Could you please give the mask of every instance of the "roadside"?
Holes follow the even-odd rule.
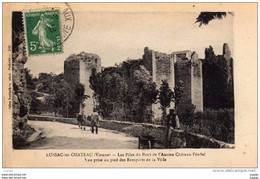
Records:
[[[30,125],[37,130],[30,138],[31,141],[30,145],[22,149],[138,149],[138,138],[132,137],[120,132],[99,128],[98,134],[91,133],[90,128],[86,126],[86,130],[81,129],[75,125],[57,122],[43,121],[28,121],[28,125]]]

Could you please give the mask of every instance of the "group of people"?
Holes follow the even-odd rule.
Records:
[[[169,113],[167,116],[166,140],[166,147],[169,148],[171,147],[171,143],[174,136],[174,129],[178,129],[180,128],[180,124],[179,119],[177,114],[176,114],[174,109],[170,109],[169,112]],[[99,125],[100,117],[96,112],[93,113],[87,117],[82,113],[77,114],[77,119],[79,127],[84,130],[85,130],[86,122],[86,120],[90,121],[91,127],[91,132],[94,133],[98,134],[98,129]]]
[[[98,134],[98,129],[99,125],[100,117],[98,114],[98,113],[95,112],[93,113],[87,117],[83,113],[79,113],[77,116],[77,118],[78,124],[80,128],[85,130],[86,122],[86,120],[90,121],[91,127],[91,129],[90,129],[92,133],[96,132],[94,133]]]

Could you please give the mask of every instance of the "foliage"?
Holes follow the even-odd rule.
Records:
[[[160,87],[159,99],[161,107],[164,108],[170,107],[170,105],[174,98],[174,93],[169,87],[169,85],[167,81],[166,80],[162,80],[162,83]]]
[[[234,111],[231,109],[221,109],[219,110],[206,110],[203,112],[197,112],[193,115],[191,117],[188,121],[184,122],[183,123],[184,129],[185,129],[189,132],[198,133],[214,138],[218,140],[230,143],[234,143]]]
[[[123,131],[131,135],[131,136],[138,137],[141,135],[142,136],[153,136],[155,139],[156,143],[163,144],[164,144],[165,138],[165,129],[164,127],[160,128],[156,127],[149,127],[144,125],[136,124],[137,125],[132,125],[128,127],[123,128]]]
[[[158,91],[156,89],[156,85],[152,81],[148,71],[144,68],[138,64],[138,60],[133,62],[125,62],[122,66],[106,68],[101,73],[97,73],[93,69],[90,79],[90,87],[94,92],[94,97],[97,102],[97,110],[103,117],[108,119],[125,120],[140,122],[148,121],[152,115],[151,104],[155,102]]]
[[[30,70],[27,68],[24,69],[24,70],[26,81],[26,85],[28,90],[35,90],[36,86],[35,87],[35,83],[37,79],[35,77],[34,78],[32,74],[30,74]]]
[[[234,106],[233,82],[233,74],[229,74],[227,60],[222,56],[216,56],[212,47],[210,46],[211,47],[205,49],[205,59],[203,65],[203,87],[204,107],[207,108],[213,109],[228,108],[233,108]],[[231,73],[233,70],[231,66],[231,68]]]
[[[108,117],[115,108],[115,107],[119,105],[118,103],[122,103],[121,99],[122,100],[124,96],[124,88],[126,87],[123,81],[122,75],[123,74],[118,72],[113,68],[107,70],[102,73],[97,74],[95,70],[93,70],[91,75],[90,78],[90,88],[93,89],[94,93],[94,97],[98,103],[96,107],[98,112],[104,117]]]
[[[134,71],[133,78],[134,88],[132,88],[130,90],[130,94],[133,94],[130,96],[136,96],[137,98],[135,101],[136,105],[133,106],[136,111],[137,119],[139,119],[135,122],[143,122],[145,118],[146,119],[151,119],[152,115],[152,113],[151,109],[147,108],[151,106],[151,104],[155,103],[158,92],[156,89],[156,87],[155,83],[153,83],[150,76],[149,77],[149,72],[143,69],[139,69]]]
[[[196,106],[192,104],[191,100],[187,100],[189,101],[182,101],[178,106],[178,116],[180,120],[181,123],[188,125],[192,125],[193,121],[193,117]]]
[[[165,125],[166,123],[166,118],[167,112],[166,114],[166,109],[170,107],[171,102],[175,101],[174,100],[174,92],[169,88],[169,84],[168,84],[167,80],[162,80],[162,83],[159,90],[159,98],[158,96],[160,104],[160,105],[162,109],[162,121],[161,119],[162,125]]]
[[[12,136],[13,146],[14,149],[19,149],[26,146],[27,144],[26,139],[27,141],[27,139],[31,134],[35,132],[35,130],[29,126],[25,124],[21,125],[18,125],[14,124],[13,127],[13,132]],[[18,124],[22,124],[21,122]]]
[[[178,111],[176,110],[178,113],[179,115],[179,107],[183,100],[182,98],[185,91],[183,81],[180,80],[176,82],[174,89],[174,93],[169,87],[169,85],[167,81],[166,80],[162,80],[162,83],[160,87],[159,93],[159,97],[158,97],[162,110],[162,124],[163,126],[166,120],[166,109],[170,107],[171,102],[173,102],[175,103],[175,107],[176,109],[178,105]],[[186,108],[185,104],[180,107]]]
[[[66,82],[65,81],[61,81],[55,88],[54,94],[46,97],[46,105],[51,107],[56,116],[57,111],[61,115],[68,117],[75,117],[76,115],[79,111],[80,105],[82,104],[85,97],[84,94],[84,86],[81,84],[77,84],[76,86],[70,85]]]
[[[184,84],[182,80],[180,80],[176,82],[174,90],[174,97],[175,105],[178,106],[183,100],[182,98],[185,92],[185,89]]]
[[[24,42],[24,38],[22,38],[24,33],[23,18],[22,12],[13,12],[12,15],[12,52],[14,53],[18,51],[18,46],[22,43]]]
[[[199,27],[201,27],[203,25],[208,25],[209,22],[215,19],[223,19],[221,18],[226,17],[227,13],[225,12],[201,12],[197,18],[196,17],[196,22],[194,23],[200,23]],[[229,12],[229,14],[233,15],[233,13]]]
[[[41,108],[42,110],[42,105],[40,100],[36,98],[37,97],[33,95],[32,98],[30,106],[30,113],[39,114],[40,114]]]
[[[79,111],[80,105],[83,105],[83,100],[89,97],[84,95],[84,85],[80,84],[72,85],[67,83],[64,79],[63,73],[58,75],[51,73],[40,73],[38,78],[34,79],[33,78],[33,82],[35,87],[34,94],[32,95],[31,108],[31,113],[35,114],[39,114],[43,112],[47,112],[54,113],[55,117],[58,114],[67,117],[74,117]]]

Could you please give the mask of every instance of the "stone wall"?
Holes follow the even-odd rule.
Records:
[[[183,83],[185,91],[184,92],[182,99],[186,101],[189,100],[191,100],[191,62],[188,60],[180,60],[175,63],[175,71],[176,79],[175,77],[176,83],[181,80]]]
[[[227,43],[224,43],[223,46],[223,54],[222,54],[225,59],[227,63],[227,67],[228,75],[227,84],[228,82],[229,87],[233,88],[233,58],[231,56],[231,52]]]
[[[143,56],[142,63],[152,76],[153,80],[156,84],[158,89],[159,89],[162,80],[167,80],[170,87],[174,92],[175,84],[181,80],[184,85],[184,90],[185,88],[183,99],[186,101],[191,101],[196,107],[196,111],[203,111],[203,93],[202,78],[203,80],[202,73],[202,62],[198,58],[197,52],[191,52],[190,50],[173,52],[170,54],[161,53],[156,51],[151,50],[147,47],[145,47]],[[154,104],[153,107],[154,115],[154,119],[157,120],[161,118],[162,113],[160,108],[160,104]],[[174,107],[174,104],[171,104],[171,107]]]
[[[71,83],[69,84],[74,85],[78,84],[80,80],[79,75],[79,71],[80,65],[78,60],[75,60],[71,55],[64,63],[64,77],[65,81]]]
[[[26,44],[23,41],[19,46],[18,51],[13,52],[12,74],[13,88],[13,123],[14,127],[21,124],[26,123],[29,110],[30,106],[30,102],[31,98],[26,86],[27,86],[25,73],[24,64],[26,63],[27,59],[24,45]]]
[[[138,134],[146,134],[154,136],[157,143],[161,146],[164,142],[165,138],[165,134],[166,128],[160,125],[156,125],[147,123],[142,123],[136,124],[136,123],[120,121],[108,120],[100,120],[100,127],[111,130],[127,133],[138,138]],[[186,132],[182,130],[175,130],[174,138],[172,143],[174,148],[229,148],[233,148],[236,146],[233,144],[229,144],[203,135]],[[49,121],[53,121],[66,123],[73,124],[77,125],[77,121],[76,118],[64,118],[45,116],[30,115],[29,120]],[[88,121],[86,125],[91,125]]]
[[[30,108],[31,98],[30,93],[27,88],[26,74],[26,70],[23,65],[27,62],[27,58],[26,54],[25,45],[24,33],[22,21],[22,12],[13,12],[12,15],[12,73],[12,128],[13,132],[12,135],[13,149],[17,149],[25,145],[26,145],[26,139],[35,131],[27,125],[28,115],[29,110],[30,112]]]
[[[180,53],[176,53],[177,59],[175,65],[175,71],[176,79],[175,77],[176,84],[179,80],[183,82],[185,91],[184,90],[183,101],[187,101],[191,100],[192,104],[196,106],[196,111],[203,111],[203,92],[202,79],[203,81],[202,72],[202,63],[198,56],[196,52],[193,52],[190,56],[190,51],[187,51],[188,55],[183,55],[185,54],[184,52]]]
[[[198,54],[195,52],[194,52],[191,57],[191,96],[192,104],[194,104],[196,106],[195,111],[203,111],[203,85],[202,68],[202,63],[200,59],[198,58]]]
[[[177,59],[175,60],[184,60],[191,59],[192,52],[190,50],[186,50],[184,51],[176,51],[171,53],[172,55],[176,55]]]

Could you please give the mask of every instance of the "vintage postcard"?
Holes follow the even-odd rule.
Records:
[[[3,167],[80,167],[84,168],[99,167],[162,167],[168,168],[181,167],[229,167],[257,167],[257,3],[3,3]]]

